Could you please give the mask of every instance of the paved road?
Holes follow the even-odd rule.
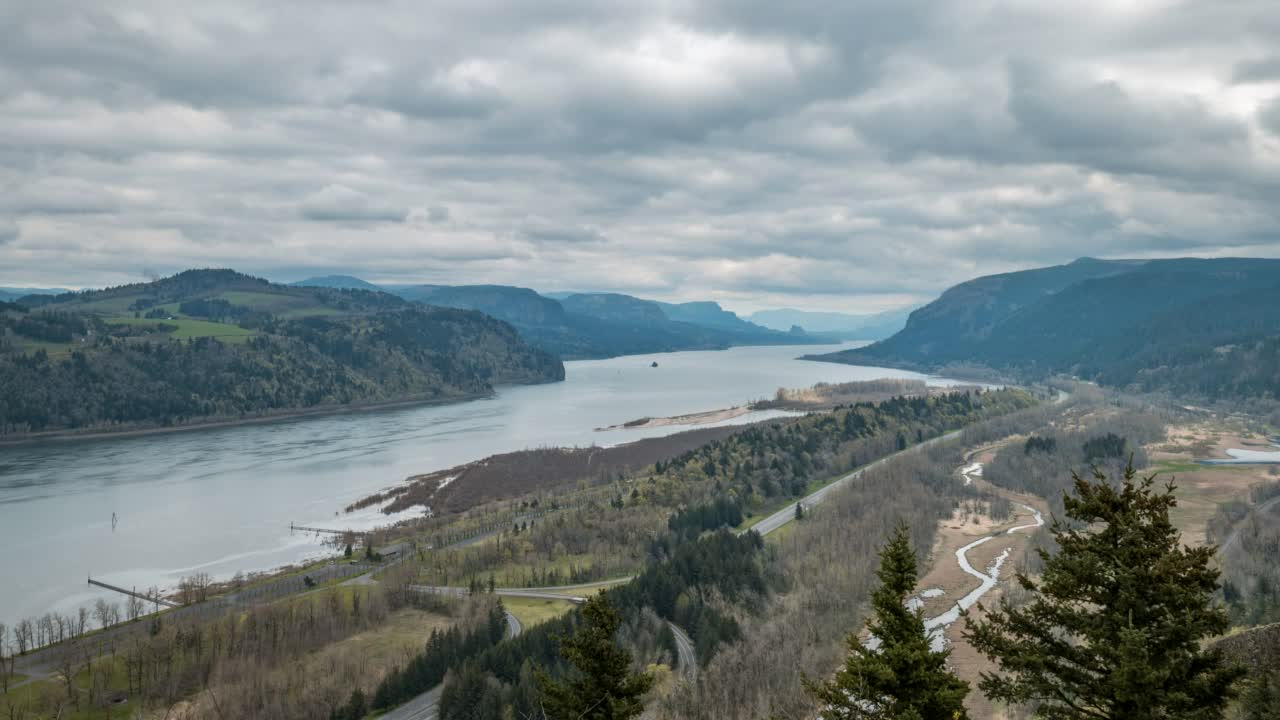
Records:
[[[748,530],[754,530],[763,536],[776,530],[794,520],[797,502],[803,504],[806,509],[824,500],[829,493],[859,477],[866,471],[877,467],[896,457],[910,453],[918,452],[928,447],[959,437],[963,431],[957,430],[917,444],[868,464],[837,479],[824,487],[770,515],[751,526]]]
[[[520,635],[523,629],[522,624],[518,618],[509,612],[506,613],[506,617],[508,628],[508,638],[514,638]]]
[[[444,686],[440,685],[399,707],[392,710],[381,716],[379,720],[434,720],[438,717],[440,697]]]
[[[695,649],[692,641],[684,630],[668,620],[668,625],[671,629],[676,641],[677,651],[677,663],[681,675],[687,679],[697,677],[698,665]]]

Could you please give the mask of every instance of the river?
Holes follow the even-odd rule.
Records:
[[[388,521],[375,511],[334,517],[350,501],[400,482],[409,475],[448,467],[496,453],[541,446],[608,445],[685,430],[679,426],[597,432],[593,429],[644,417],[663,417],[723,408],[772,395],[778,387],[805,387],[821,381],[839,382],[887,377],[925,377],[911,372],[795,360],[802,353],[832,351],[839,346],[784,346],[660,354],[566,363],[566,381],[548,385],[504,387],[492,398],[445,406],[422,406],[136,437],[38,443],[0,448],[0,623],[55,610],[67,612],[100,596],[85,583],[87,576],[125,587],[173,586],[181,576],[204,571],[217,578],[299,562],[324,552],[314,537],[289,531],[290,523],[362,528]],[[744,422],[767,416],[754,412],[735,421]]]

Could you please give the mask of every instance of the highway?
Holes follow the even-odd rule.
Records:
[[[961,437],[963,430],[956,430],[917,444],[873,462],[838,478],[827,485],[755,523],[748,529],[766,535],[794,520],[796,504],[801,503],[807,508],[824,500],[829,493],[861,476],[865,471],[875,468],[896,457]],[[437,716],[439,695],[441,688],[437,687],[384,716],[384,720],[434,720]],[[668,621],[676,641],[678,670],[685,679],[696,677],[698,666],[694,644],[685,631],[675,624]],[[579,604],[586,601],[584,597],[559,594],[554,592],[588,587],[591,585],[578,585],[547,588],[508,589],[502,588],[494,590],[500,596],[563,600]],[[467,589],[435,586],[410,586],[414,591],[466,595]],[[1055,404],[1063,404],[1071,395],[1060,392]],[[507,614],[509,623],[515,618]]]
[[[791,503],[749,527],[745,532],[753,530],[763,536],[775,531],[795,519],[795,509],[797,504],[803,504],[806,509],[824,500],[829,493],[859,477],[866,471],[877,467],[895,458],[909,453],[918,452],[928,447],[959,437],[963,431],[957,430],[922,442],[868,464],[841,477],[796,502]]]
[[[444,686],[440,685],[406,703],[380,716],[380,720],[434,720],[438,717],[440,697]]]
[[[677,649],[677,664],[681,675],[687,679],[696,677],[698,666],[695,648],[692,641],[684,630],[668,620],[668,624],[675,638]]]

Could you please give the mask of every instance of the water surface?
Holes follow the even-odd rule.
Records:
[[[794,360],[801,353],[832,351],[838,347],[786,346],[674,353],[566,363],[565,383],[501,388],[493,398],[446,406],[426,406],[146,436],[0,447],[0,614],[1,623],[55,609],[65,612],[98,596],[85,582],[88,575],[125,587],[171,586],[182,576],[203,570],[218,578],[294,563],[324,552],[314,537],[288,531],[290,523],[361,528],[387,520],[375,511],[335,517],[335,513],[357,498],[398,483],[409,475],[448,467],[496,453],[541,446],[605,445],[678,432],[685,426],[593,431],[641,417],[664,417],[722,408],[773,395],[777,388],[887,377],[924,378],[906,371]]]

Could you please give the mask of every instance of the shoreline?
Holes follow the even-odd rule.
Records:
[[[176,426],[133,427],[116,430],[60,430],[26,434],[10,437],[0,437],[0,447],[53,442],[63,443],[107,439],[143,437],[193,431],[272,423],[314,417],[320,417],[413,407],[458,404],[493,397],[498,392],[496,388],[484,393],[471,393],[446,398],[424,397],[342,404],[290,410],[236,419],[218,419],[194,422]]]
[[[714,410],[664,417],[646,417],[615,425],[594,428],[594,431],[599,432],[624,429],[636,429],[675,426],[694,426],[717,423],[741,417],[753,411],[749,404]]]

